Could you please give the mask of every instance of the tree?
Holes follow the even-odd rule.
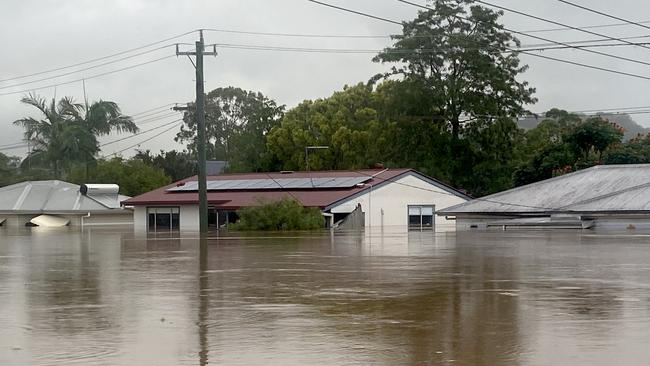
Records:
[[[381,151],[389,142],[384,134],[387,124],[379,120],[377,111],[373,106],[373,93],[372,86],[361,83],[351,87],[346,86],[342,91],[336,92],[330,97],[313,101],[307,100],[287,112],[279,125],[272,130],[267,139],[268,148],[282,163],[282,168],[291,170],[306,169],[305,154],[305,147],[317,145],[328,146],[328,150],[321,150],[309,155],[309,167],[314,170],[329,169],[350,169],[363,168],[381,161],[383,157]]]
[[[18,170],[20,161],[20,158],[13,156],[8,156],[0,152],[0,187],[15,183],[15,180],[18,174]]]
[[[253,171],[268,170],[273,167],[273,161],[266,148],[266,136],[278,123],[284,112],[284,106],[278,106],[276,102],[266,97],[262,94],[231,87],[215,89],[206,95],[206,125],[207,155],[209,159],[224,160],[229,163],[230,171]],[[176,141],[188,143],[188,149],[195,155],[196,126],[193,106],[190,102],[190,110],[184,114],[184,124],[176,137]]]
[[[396,43],[377,55],[373,61],[395,64],[389,72],[376,78],[386,78],[398,76],[421,83],[426,89],[429,98],[437,108],[436,117],[449,125],[454,142],[460,139],[464,125],[474,121],[493,122],[499,118],[515,118],[525,111],[523,105],[535,103],[534,90],[527,83],[518,81],[517,76],[526,70],[528,66],[522,66],[516,52],[510,52],[521,44],[517,39],[504,30],[498,19],[502,14],[481,6],[471,5],[473,0],[436,0],[431,10],[420,12],[415,20],[403,23],[403,33],[392,37]]]
[[[621,128],[598,117],[589,118],[584,121],[582,116],[557,109],[553,109],[546,113],[547,118],[536,127],[526,133],[522,149],[522,162],[514,173],[514,185],[528,184],[570,172],[590,167],[602,162],[604,153],[619,144],[623,136],[623,132]],[[613,155],[605,155],[609,159],[615,159]]]
[[[585,161],[589,159],[589,155],[593,150],[598,156],[598,161],[602,161],[602,156],[606,149],[616,144],[620,143],[623,137],[623,130],[619,127],[599,117],[593,117],[580,124],[567,136],[567,140],[576,150],[581,152],[584,156]]]
[[[603,164],[645,164],[650,163],[650,135],[646,135],[644,136],[638,136],[626,143],[620,145],[610,150],[603,156]]]
[[[90,168],[87,175],[84,169],[79,168],[73,169],[69,177],[70,181],[77,184],[90,183],[113,183],[120,186],[120,193],[125,195],[132,196],[138,195],[152,190],[168,184],[171,182],[170,178],[166,175],[162,169],[155,168],[146,164],[141,159],[130,159],[126,160],[120,157],[116,157],[109,160],[98,160],[97,164]]]
[[[137,151],[137,152],[133,159],[138,159],[150,166],[163,170],[166,175],[170,177],[172,181],[177,181],[197,174],[197,165],[196,160],[192,158],[188,152],[181,152],[174,150],[165,152],[161,150],[159,154],[153,156],[150,151],[146,150],[147,151]]]
[[[24,165],[47,167],[52,169],[55,177],[59,178],[75,164],[83,164],[95,161],[95,156],[100,150],[97,137],[113,132],[137,132],[138,128],[130,117],[122,115],[118,106],[113,102],[100,100],[89,105],[78,104],[70,97],[63,98],[57,103],[54,99],[48,104],[44,98],[32,94],[22,98],[20,102],[34,107],[40,111],[42,115],[41,119],[28,117],[17,120],[13,124],[21,126],[25,129],[24,138],[30,143],[32,148],[30,154],[24,161]]]

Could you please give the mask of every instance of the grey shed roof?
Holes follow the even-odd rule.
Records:
[[[438,214],[511,214],[520,213],[525,214],[563,212],[629,212],[650,211],[650,164],[640,164],[636,165],[608,165],[598,166],[516,188],[474,200],[442,210]]]
[[[0,188],[0,212],[11,213],[51,213],[61,212],[72,213],[99,212],[104,211],[106,212],[120,210],[120,202],[130,197],[118,195],[85,196],[80,193],[78,185],[56,180],[47,181],[28,181]]]

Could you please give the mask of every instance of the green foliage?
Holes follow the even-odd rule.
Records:
[[[18,169],[20,161],[19,157],[12,156],[8,156],[0,152],[0,187],[11,184],[15,183],[18,175]]]
[[[31,94],[21,99],[22,103],[35,107],[42,114],[41,119],[28,117],[17,120],[13,124],[21,126],[25,129],[25,140],[30,142],[32,149],[30,154],[23,162],[24,166],[51,169],[57,178],[62,178],[74,165],[91,163],[95,161],[95,157],[100,150],[97,137],[109,134],[111,132],[135,132],[139,130],[130,117],[122,115],[116,103],[102,100],[86,105],[75,103],[73,99],[68,97],[62,98],[58,103],[53,99],[49,103],[43,98]]]
[[[471,0],[438,0],[432,3],[432,10],[420,11],[415,20],[403,23],[403,34],[392,36],[396,43],[377,55],[373,61],[394,64],[391,71],[377,77],[382,78],[397,76],[418,82],[426,88],[427,96],[437,108],[437,115],[449,126],[454,140],[458,140],[463,132],[463,120],[494,122],[493,117],[516,117],[524,112],[523,105],[536,102],[532,96],[535,90],[526,83],[517,80],[517,76],[526,70],[527,66],[521,65],[517,54],[508,51],[519,46],[519,41],[506,31],[498,21],[500,14],[485,7],[473,5]]]
[[[156,168],[148,165],[140,159],[130,159],[126,160],[118,157],[108,160],[98,160],[96,164],[87,168],[79,167],[74,168],[71,173],[68,180],[76,184],[91,183],[113,183],[120,186],[120,193],[129,196],[135,196],[153,190],[170,183],[170,178],[166,175],[162,169]]]
[[[279,126],[275,127],[268,136],[267,142],[269,150],[283,163],[282,168],[291,170],[306,169],[305,154],[305,146],[329,146],[328,150],[318,150],[310,154],[309,167],[314,170],[331,169],[350,169],[363,168],[382,159],[381,148],[389,144],[385,131],[389,128],[388,124],[379,120],[377,110],[373,105],[373,87],[361,84],[351,87],[345,87],[343,91],[335,92],[331,97],[314,101],[305,101],[286,113]]]
[[[603,156],[603,164],[645,164],[650,163],[650,136],[639,136],[633,139],[610,150]]]
[[[167,176],[169,176],[173,182],[198,174],[196,160],[187,152],[181,152],[174,150],[165,152],[161,150],[159,154],[154,155],[148,150],[144,151],[138,151],[134,157],[134,159],[142,160],[147,165],[163,170]]]
[[[324,227],[324,218],[318,208],[308,208],[304,207],[294,199],[286,198],[281,200],[269,202],[263,201],[259,201],[257,206],[245,208],[237,211],[239,218],[238,222],[230,225],[230,229],[244,231],[273,231],[296,230],[316,230]]]
[[[251,171],[270,170],[274,168],[274,162],[273,157],[266,148],[266,136],[279,121],[283,114],[284,106],[278,106],[276,102],[266,97],[262,94],[231,87],[215,89],[206,95],[206,127],[207,153],[208,159],[228,161],[230,171],[239,171],[246,172]],[[188,143],[188,149],[194,154],[196,150],[195,142],[196,136],[196,128],[195,117],[192,103],[190,103],[190,111],[186,112],[184,118],[184,124],[176,137],[176,141]]]
[[[598,117],[589,118],[584,120],[578,115],[568,113],[554,108],[546,114],[547,119],[541,122],[537,127],[526,132],[524,142],[521,149],[523,162],[514,173],[514,184],[518,186],[546,179],[573,171],[590,167],[602,162],[603,154],[619,145],[623,137],[623,132],[620,127]],[[612,155],[607,155],[613,162],[616,158]],[[623,159],[621,154],[619,158]]]
[[[598,117],[593,117],[578,125],[567,137],[567,142],[584,155],[585,160],[589,160],[589,155],[592,151],[598,154],[598,159],[601,160],[603,152],[611,146],[620,143],[623,137],[623,130],[615,125]]]

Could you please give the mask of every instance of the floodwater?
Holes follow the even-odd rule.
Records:
[[[212,239],[202,249],[198,240],[190,236],[178,239],[178,234],[146,238],[115,229],[60,230],[0,228],[0,365],[613,365],[647,365],[650,358],[650,236],[568,232],[408,233],[282,234]]]

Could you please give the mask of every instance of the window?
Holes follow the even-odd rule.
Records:
[[[434,205],[408,205],[408,224],[410,230],[433,230],[435,225],[434,216]]]
[[[148,226],[149,230],[155,231],[162,230],[178,230],[180,226],[180,211],[179,207],[147,207],[148,221]]]

